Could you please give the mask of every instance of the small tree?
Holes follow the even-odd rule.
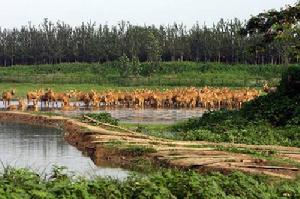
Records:
[[[130,75],[131,73],[130,61],[128,57],[124,54],[118,59],[118,65],[120,73],[120,74],[122,77],[126,77]]]
[[[137,56],[133,56],[131,62],[131,73],[134,75],[140,75],[141,73],[141,65],[138,57]]]
[[[160,64],[162,53],[162,49],[160,44],[158,38],[155,37],[154,33],[149,31],[147,37],[148,46],[147,51],[148,61],[151,63],[149,69],[148,67],[148,72],[149,74],[154,73],[160,70],[159,66],[160,68],[159,62]]]

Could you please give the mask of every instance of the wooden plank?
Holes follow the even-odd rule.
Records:
[[[283,170],[298,171],[299,171],[299,168],[284,167],[276,166],[268,166],[252,165],[234,165],[233,163],[233,166],[239,167],[250,168],[265,169],[272,169]]]

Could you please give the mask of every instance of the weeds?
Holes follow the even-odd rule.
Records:
[[[95,120],[100,122],[109,124],[113,125],[118,126],[118,124],[119,120],[115,118],[112,117],[110,113],[105,112],[101,113],[89,113],[85,115]]]
[[[60,198],[167,198],[200,198],[254,198],[300,198],[300,179],[289,181],[283,181],[270,183],[266,177],[248,175],[238,172],[232,173],[228,175],[223,175],[219,173],[213,173],[202,175],[191,171],[185,172],[174,170],[162,170],[150,173],[149,175],[143,176],[136,174],[129,177],[123,181],[114,180],[114,179],[98,177],[90,180],[80,177],[75,178],[67,176],[64,168],[56,168],[50,178],[44,178],[35,172],[25,169],[6,168],[0,176],[0,198],[45,198],[49,199]]]

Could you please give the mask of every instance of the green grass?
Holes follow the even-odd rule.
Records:
[[[119,120],[112,117],[110,113],[103,112],[105,113],[90,113],[84,114],[87,116],[99,122],[100,122],[113,125],[116,126],[118,126]],[[82,120],[84,121],[86,120],[83,116]]]
[[[168,130],[170,125],[166,124],[141,124],[129,123],[121,122],[119,125],[125,128],[127,128],[131,130],[138,131],[140,132],[144,130],[143,129],[150,131],[164,131]]]
[[[203,175],[193,172],[183,172],[176,170],[162,170],[150,173],[147,175],[134,175],[122,181],[106,178],[97,177],[90,180],[80,177],[70,177],[64,169],[65,168],[55,167],[47,179],[36,173],[26,169],[5,168],[4,171],[0,176],[0,198],[44,198],[48,199],[61,198],[117,198],[162,198],[166,199],[181,198],[195,198],[199,199],[210,198],[243,198],[248,199],[262,198],[266,199],[277,198],[300,198],[300,182],[299,178],[294,180],[283,180],[271,181],[268,177],[247,175],[239,172],[235,172],[228,175],[223,175],[219,173],[212,173]]]
[[[51,88],[56,92],[63,92],[71,90],[84,91],[89,91],[92,89],[98,92],[110,90],[130,90],[146,88],[149,89],[163,89],[168,87],[155,87],[157,86],[149,87],[143,87],[145,86],[137,87],[124,87],[110,86],[94,84],[44,84],[24,83],[0,83],[0,92],[2,92],[6,90],[16,89],[16,97],[25,97],[28,91],[32,91],[38,89],[44,89]]]
[[[282,67],[275,65],[230,65],[214,63],[180,62],[162,62],[156,72],[148,74],[145,70],[152,64],[148,63],[141,63],[141,75],[133,75],[125,78],[120,76],[120,70],[117,63],[94,64],[80,63],[49,65],[17,66],[6,68],[1,68],[0,73],[0,81],[10,83],[26,83],[49,84],[94,84],[110,86],[125,86],[129,87],[142,85],[147,86],[215,86],[241,87],[245,86],[254,87],[260,87],[265,79],[275,84],[279,81],[282,71]]]
[[[173,133],[171,129],[171,125],[165,124],[138,124],[124,123],[120,123],[120,126],[131,130],[134,131],[148,135],[162,138],[173,139],[181,139],[176,137],[176,133]]]

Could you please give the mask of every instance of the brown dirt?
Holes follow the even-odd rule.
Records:
[[[133,132],[122,132],[115,130],[108,130],[99,126],[94,126],[72,119],[60,116],[50,116],[19,112],[0,112],[0,121],[26,123],[63,129],[65,133],[65,139],[71,144],[88,155],[98,165],[125,166],[130,166],[132,158],[136,156],[140,156],[166,166],[184,169],[193,169],[200,172],[213,171],[220,171],[226,173],[236,170],[248,173],[259,174],[263,174],[275,177],[287,178],[291,179],[300,174],[299,167],[297,164],[291,164],[291,162],[300,162],[300,148],[293,147],[271,146],[263,146],[239,144],[200,142],[174,141],[148,136]],[[277,161],[276,166],[266,158],[258,158],[248,154],[243,154],[217,150],[215,146],[246,148],[258,151],[276,150],[277,154],[273,156]],[[154,149],[148,153],[138,154],[134,154],[135,150],[124,153],[126,150],[136,146]]]

